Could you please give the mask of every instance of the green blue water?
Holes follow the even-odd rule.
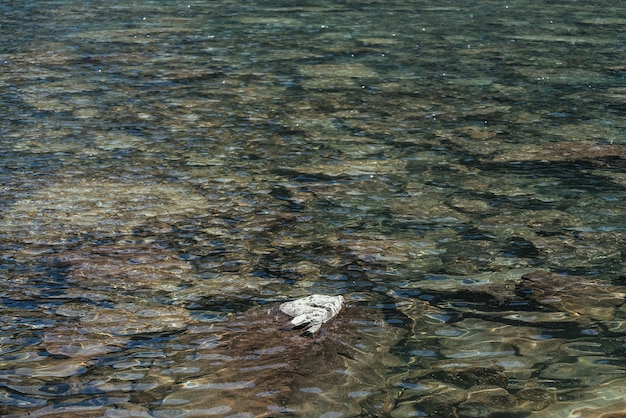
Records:
[[[274,416],[591,417],[624,413],[625,275],[626,109],[625,18],[620,1],[548,3],[524,1],[315,1],[304,4],[281,1],[62,1],[2,1],[0,10],[0,416]],[[313,294],[343,294],[348,303],[346,316],[303,352],[278,326],[263,326],[268,309],[282,301]]]

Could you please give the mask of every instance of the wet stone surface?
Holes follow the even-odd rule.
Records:
[[[559,8],[527,1],[359,2],[165,2],[99,3],[28,1],[0,4],[0,198],[0,415],[10,417],[251,416],[611,417],[624,415],[624,352],[626,344],[624,243],[626,166],[624,124],[623,5],[616,1],[566,4]],[[315,294],[345,297],[346,308],[309,337],[284,325],[280,304]]]

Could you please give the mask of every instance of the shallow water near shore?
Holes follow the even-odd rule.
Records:
[[[345,2],[193,1],[77,2],[15,1],[0,5],[0,178],[2,182],[0,213],[0,416],[146,416],[259,416],[600,417],[626,413],[624,386],[626,331],[624,245],[626,172],[626,67],[621,56],[626,34],[620,1],[556,5],[524,1]],[[312,294],[344,295],[347,305],[340,318],[307,339],[283,327],[269,312],[281,302]]]

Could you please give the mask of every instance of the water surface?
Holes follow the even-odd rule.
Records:
[[[0,105],[1,253],[0,414],[8,416],[326,416],[531,416],[593,417],[624,411],[624,234],[626,69],[621,58],[626,35],[619,1],[542,4],[527,1],[345,2],[193,1],[78,2],[10,1],[0,5]],[[345,295],[350,305],[343,318],[315,341],[293,340],[263,315],[278,302],[314,293]],[[236,335],[266,335],[233,344]]]

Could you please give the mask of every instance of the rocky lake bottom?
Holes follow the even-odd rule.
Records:
[[[306,5],[268,1],[64,2],[30,1],[0,5],[0,177],[0,415],[8,417],[185,417],[189,416],[426,417],[616,417],[626,414],[626,270],[624,266],[626,170],[626,69],[621,58],[625,35],[620,2],[573,3],[557,7],[526,1],[432,2],[316,1]],[[275,310],[281,303],[314,294],[344,296],[345,308],[313,335],[289,328]]]

